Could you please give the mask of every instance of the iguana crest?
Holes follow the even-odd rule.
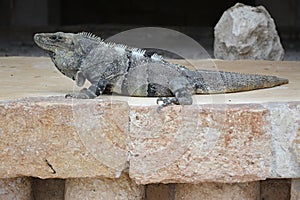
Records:
[[[146,50],[138,48],[132,47],[126,46],[128,45],[121,44],[117,44],[113,42],[105,42],[101,37],[97,36],[92,33],[88,32],[79,32],[81,33],[77,33],[87,39],[91,39],[97,41],[95,42],[99,42],[100,45],[105,45],[110,48],[120,48],[120,50],[127,50],[132,51],[133,54],[138,57],[142,57],[146,56]],[[160,61],[158,60],[163,60],[163,58],[162,56],[157,54],[158,53],[153,53],[151,56],[152,59],[155,60]]]

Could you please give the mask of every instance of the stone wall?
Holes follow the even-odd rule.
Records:
[[[300,178],[299,158],[300,116],[300,102],[255,104],[249,105],[227,105],[226,108],[219,105],[196,107],[192,106],[182,107],[173,106],[165,109],[163,113],[157,113],[155,106],[129,106],[122,102],[92,100],[82,101],[54,98],[30,98],[13,101],[1,101],[0,106],[1,139],[0,145],[1,153],[0,162],[2,163],[0,172],[3,198],[12,199],[17,195],[24,199],[30,199],[33,195],[38,197],[42,195],[55,196],[61,199],[80,199],[87,197],[91,199],[153,199],[157,198],[182,199],[208,198],[217,199],[257,199],[261,197],[268,199],[271,195],[281,196],[286,199],[300,194],[296,179],[292,181],[273,180],[261,181],[270,178]],[[25,178],[34,176],[48,179],[46,180]],[[67,179],[65,183],[61,181],[49,178]]]
[[[62,98],[63,94],[75,89],[71,80],[66,79],[51,68],[49,59],[17,58],[0,58],[0,78],[4,83],[0,90],[0,199],[81,199],[86,196],[90,199],[144,199],[148,200],[161,199],[175,200],[184,199],[299,199],[300,193],[299,181],[300,175],[300,95],[299,81],[300,70],[298,62],[219,62],[217,67],[226,69],[225,65],[233,68],[239,64],[249,66],[232,71],[257,70],[257,63],[261,66],[260,70],[270,73],[275,73],[290,80],[290,84],[270,89],[224,95],[206,95],[194,97],[195,104],[188,106],[170,106],[158,112],[154,98],[112,97],[107,96],[92,100],[75,100]],[[207,61],[200,61],[197,66],[207,65]],[[23,95],[36,97],[19,98]]]

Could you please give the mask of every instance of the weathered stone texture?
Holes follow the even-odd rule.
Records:
[[[291,178],[300,177],[300,102],[295,102],[293,103],[271,103],[263,104],[265,108],[269,110],[270,114],[268,118],[269,124],[269,130],[272,136],[271,141],[272,149],[271,166],[268,178]]]
[[[212,181],[217,182],[244,182],[265,179],[268,174],[271,155],[270,136],[266,128],[267,122],[268,110],[260,106],[250,105],[226,105],[228,106],[217,105],[207,106],[209,105],[195,105],[183,107],[175,106],[164,109],[162,113],[156,113],[156,107],[131,107],[130,116],[130,138],[131,142],[130,146],[131,154],[129,171],[131,176],[138,184],[159,183],[191,183],[208,182]]]
[[[31,179],[27,177],[21,177],[19,178],[14,178],[0,179],[0,199],[7,200],[32,200]]]
[[[127,145],[128,119],[128,105],[124,102],[105,102],[94,100],[67,100],[63,98],[54,98],[40,99],[30,98],[25,100],[6,102],[0,102],[0,177],[33,176],[43,178],[50,178],[89,177],[101,176],[114,178],[120,176],[122,170],[126,169],[127,154],[126,143]]]
[[[249,182],[247,183],[236,183],[232,184],[214,183],[187,184],[177,184],[176,189],[175,200],[180,200],[184,199],[185,200],[208,199],[213,200],[239,200],[243,199],[256,200],[260,200],[260,186],[259,182]]]
[[[286,200],[290,200],[291,182],[291,180],[289,179],[268,179],[264,181],[261,181],[260,183],[261,199],[264,200],[271,200],[275,199]]]
[[[138,185],[133,182],[128,176],[123,174],[120,178],[115,179],[111,179],[103,178],[105,179],[89,178],[83,178],[67,179],[65,189],[65,200],[79,200],[86,199],[109,200],[144,200],[144,186]]]
[[[300,179],[292,179],[291,184],[291,200],[299,200],[300,198]]]
[[[226,11],[224,13],[218,23],[216,24],[215,29],[214,54],[215,58],[230,60],[248,59],[263,60],[282,60],[284,56],[284,50],[280,42],[280,39],[276,30],[276,27],[274,22],[267,10],[262,6],[255,7],[247,6],[239,3]]]

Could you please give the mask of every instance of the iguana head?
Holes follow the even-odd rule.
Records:
[[[48,52],[52,60],[57,68],[65,75],[73,79],[74,80],[77,72],[80,68],[81,62],[84,57],[85,57],[86,53],[86,49],[85,49],[87,41],[82,40],[81,34],[67,33],[59,32],[54,33],[38,33],[34,35],[34,40],[37,45]]]

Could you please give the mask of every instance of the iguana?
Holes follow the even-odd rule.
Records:
[[[192,104],[192,94],[209,94],[238,92],[272,87],[288,83],[287,79],[271,76],[248,74],[244,74],[233,72],[202,70],[190,70],[184,66],[167,62],[158,54],[150,54],[141,49],[129,47],[125,45],[105,42],[100,38],[90,33],[68,33],[58,32],[56,33],[39,33],[34,35],[34,40],[36,44],[44,50],[48,51],[53,62],[59,71],[66,76],[74,80],[78,86],[83,86],[86,80],[90,81],[91,87],[82,89],[79,93],[66,94],[66,97],[81,98],[94,98],[102,94],[111,93],[123,95],[142,97],[158,97],[157,103],[161,102],[160,108],[173,104],[187,105]]]

